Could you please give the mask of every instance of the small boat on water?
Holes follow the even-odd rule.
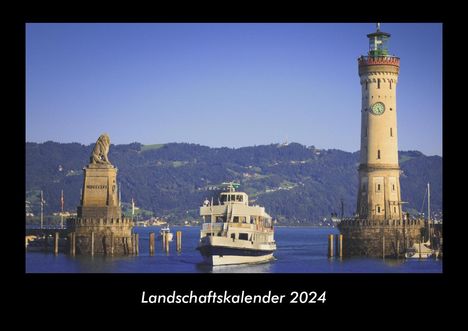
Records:
[[[160,228],[160,232],[158,238],[160,240],[162,240],[164,235],[166,235],[169,242],[173,240],[173,233],[170,232],[170,228],[168,224],[165,225]]]
[[[197,248],[200,252],[205,263],[213,266],[252,263],[261,263],[274,260],[273,254],[276,248],[272,218],[265,211],[264,207],[256,206],[249,206],[248,194],[235,191],[239,184],[231,183],[224,183],[227,187],[227,191],[220,194],[218,205],[206,200],[200,208],[200,214],[204,221],[200,234],[200,240]]]
[[[430,185],[428,182],[427,187],[426,195],[427,193],[427,203],[428,207],[427,216],[427,236],[425,236],[429,239],[425,242],[414,243],[412,247],[407,248],[405,255],[405,259],[424,259],[436,257],[441,257],[441,252],[434,249],[434,240],[430,240],[433,239],[434,226],[433,224],[431,230],[430,194]]]
[[[416,243],[412,245],[414,246],[407,248],[407,249],[405,253],[405,258],[408,259],[425,259],[435,257],[435,251],[432,249],[429,241],[422,243]]]

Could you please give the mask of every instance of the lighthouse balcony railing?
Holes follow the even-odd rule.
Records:
[[[386,64],[395,65],[399,65],[400,61],[400,58],[395,56],[389,55],[373,55],[375,56],[369,55],[371,56],[362,56],[358,58],[359,64],[372,65]]]

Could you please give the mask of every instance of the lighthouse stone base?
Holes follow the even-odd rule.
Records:
[[[398,257],[405,253],[406,248],[411,246],[421,240],[425,227],[424,221],[418,220],[378,220],[345,219],[337,226],[343,236],[343,256],[347,257],[351,256],[388,257]]]

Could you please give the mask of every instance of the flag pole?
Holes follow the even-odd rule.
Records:
[[[133,196],[132,199],[132,223],[134,219],[134,205],[135,207],[134,203]]]

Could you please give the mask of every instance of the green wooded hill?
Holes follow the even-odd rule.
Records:
[[[351,153],[333,149],[321,150],[296,143],[267,145],[238,148],[212,148],[195,144],[177,143],[150,145],[132,143],[124,145],[110,145],[109,161],[119,169],[118,176],[123,202],[128,203],[133,199],[139,208],[153,212],[155,216],[163,217],[174,223],[198,218],[198,208],[205,198],[216,200],[223,182],[235,181],[241,184],[239,189],[248,193],[252,202],[263,206],[281,224],[312,224],[320,222],[334,212],[340,214],[343,199],[345,217],[355,213],[358,178],[358,152]],[[44,191],[45,214],[60,211],[60,191],[64,190],[65,210],[76,211],[83,179],[82,169],[88,162],[93,146],[74,143],[45,142],[41,143],[26,143],[26,209],[37,215],[40,209],[39,198],[40,189]],[[422,210],[427,181],[431,183],[431,210],[439,213],[442,209],[442,158],[438,156],[428,156],[416,151],[400,152],[402,200],[407,202],[405,209],[413,212]]]

